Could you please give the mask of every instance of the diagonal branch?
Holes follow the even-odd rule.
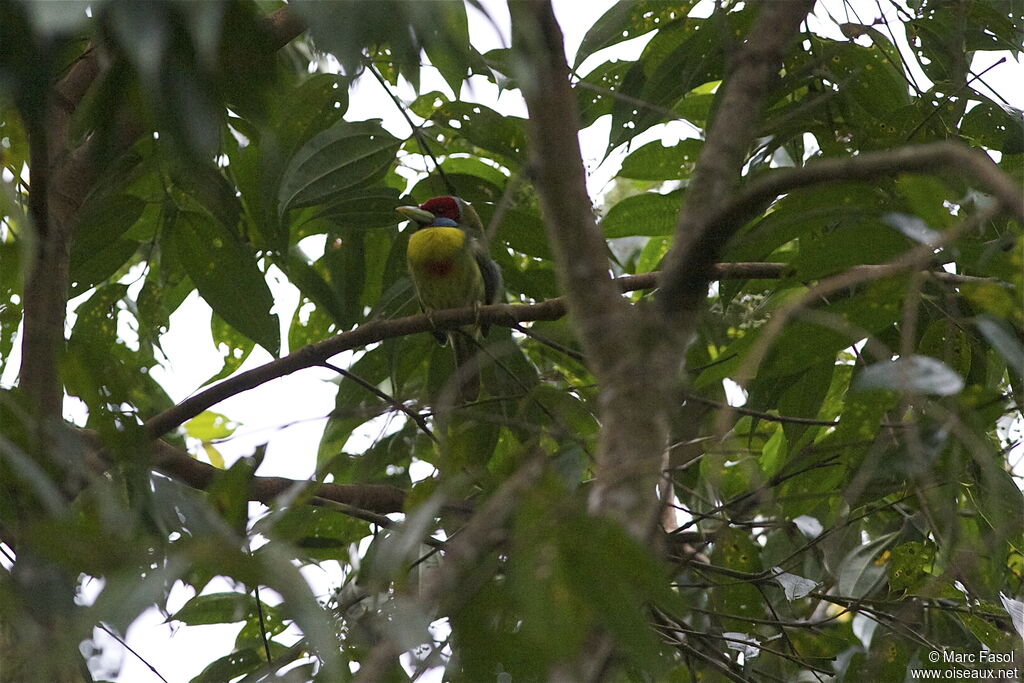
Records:
[[[270,504],[279,496],[297,487],[312,487],[312,504],[333,503],[332,508],[354,517],[379,524],[386,524],[381,515],[403,511],[406,493],[402,488],[384,484],[333,484],[271,476],[256,476],[251,479],[247,493],[249,500]],[[153,440],[152,445],[152,469],[198,490],[205,490],[225,471],[196,459],[187,452],[160,440]],[[88,445],[86,462],[90,471],[99,476],[105,476],[112,464],[100,435],[94,430],[76,429]]]
[[[938,242],[916,246],[884,264],[848,270],[823,280],[807,290],[802,296],[789,300],[773,312],[769,321],[760,331],[756,342],[734,375],[738,379],[750,377],[766,356],[772,344],[782,332],[786,323],[799,310],[835,293],[874,279],[898,274],[902,271],[916,269],[933,257],[935,250],[952,243],[960,236],[992,219],[998,212],[998,207],[991,207],[965,219],[961,223],[941,234]]]

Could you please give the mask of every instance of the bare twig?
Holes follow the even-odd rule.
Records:
[[[113,630],[102,623],[99,623],[95,626],[104,632],[113,639],[145,666],[163,683],[169,683],[167,679],[148,661],[134,649],[119,635]]]
[[[421,414],[411,409],[403,403],[372,384],[352,373],[328,362],[324,361],[321,365],[352,381],[373,394],[407,416],[432,440],[437,443],[437,439],[427,424],[425,417]]]
[[[430,147],[428,142],[420,127],[414,123],[409,115],[406,107],[392,91],[388,84],[375,65],[369,63],[366,68],[387,93],[411,129],[411,133],[423,150],[433,162],[435,170],[442,181],[448,193],[452,195],[458,194],[440,164]]]

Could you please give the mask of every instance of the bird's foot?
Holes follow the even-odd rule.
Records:
[[[438,329],[434,316],[432,311],[424,310],[424,315],[426,316],[431,327],[431,335],[443,346],[447,341],[447,334],[443,331]]]

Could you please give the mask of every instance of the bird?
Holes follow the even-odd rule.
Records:
[[[492,304],[498,301],[502,287],[501,270],[488,253],[481,220],[472,205],[456,196],[442,196],[432,198],[417,206],[399,206],[396,210],[410,220],[415,230],[409,238],[406,255],[409,272],[421,309],[428,315],[437,310]],[[472,324],[448,332],[435,331],[434,335],[441,344],[450,343],[454,352],[460,399],[464,402],[475,400],[480,392],[479,368],[469,362],[477,352],[479,338],[487,335],[488,325]]]

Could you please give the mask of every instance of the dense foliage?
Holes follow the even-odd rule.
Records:
[[[644,680],[903,680],[909,669],[971,666],[927,659],[930,652],[1019,652],[1024,606],[1024,523],[1019,444],[1024,396],[1024,247],[1019,216],[971,166],[905,164],[895,156],[868,177],[828,176],[784,189],[755,209],[728,243],[680,367],[664,474],[664,531],[644,542],[586,505],[602,433],[601,390],[578,338],[579,317],[547,313],[493,326],[483,353],[484,395],[470,405],[450,406],[451,355],[435,343],[423,318],[400,330],[380,323],[418,314],[405,266],[407,231],[394,207],[455,193],[478,208],[512,306],[558,298],[566,264],[554,259],[537,198],[527,121],[474,98],[463,81],[472,74],[516,95],[529,73],[515,47],[478,51],[462,2],[294,2],[285,11],[261,2],[92,2],[88,18],[77,3],[0,3],[0,374],[19,383],[0,387],[1,680],[74,680],[78,647],[100,628],[117,635],[176,586],[191,586],[195,596],[168,618],[185,626],[238,622],[238,640],[193,681],[278,680],[405,680],[442,666],[447,680]],[[1023,6],[1004,0],[910,0],[894,3],[822,3],[789,46],[778,80],[768,91],[736,196],[779,170],[953,140],[988,153],[992,173],[1019,190],[1024,180],[1024,115],[986,87],[972,60],[984,51],[1022,52]],[[590,28],[570,64],[580,130],[607,131],[605,153],[622,158],[621,169],[594,203],[614,276],[654,272],[669,250],[687,192],[739,48],[764,3],[725,3],[694,17],[695,0],[618,2]],[[226,467],[215,445],[232,433],[216,402],[288,372],[315,364],[337,371],[337,399],[319,442],[317,480],[353,488],[290,485],[255,476],[264,450]],[[214,311],[210,331],[224,363],[192,402],[175,405],[151,372],[165,362],[160,342],[174,313],[195,291]],[[404,81],[420,93],[402,106],[416,130],[348,116],[350,87],[377,79],[394,93]],[[65,392],[88,407],[76,429],[58,421],[28,380],[32,362],[52,365]],[[29,319],[47,289],[73,304],[55,330],[67,339],[48,362]],[[266,375],[238,377],[257,345],[278,358],[331,338],[354,341],[267,365]],[[311,562],[339,568],[331,596],[315,595],[298,570]],[[278,320],[268,277],[289,282],[301,295],[291,320]],[[72,235],[67,282],[42,264],[63,230]],[[677,120],[690,125],[685,140],[635,142]],[[616,45],[642,35],[650,38],[636,60],[613,59]],[[623,294],[638,307],[650,306],[653,279]],[[579,664],[608,646],[602,674]],[[425,72],[439,73],[449,89],[419,88]],[[100,579],[96,599],[72,599]]]

